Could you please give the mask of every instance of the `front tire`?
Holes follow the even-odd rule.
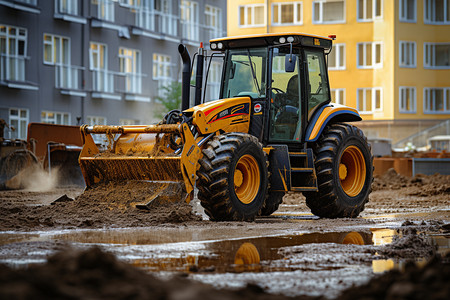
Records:
[[[313,213],[318,216],[328,218],[357,217],[363,209],[368,200],[373,179],[373,157],[371,153],[371,148],[366,138],[361,130],[354,126],[346,124],[339,123],[328,126],[323,133],[321,137],[313,148],[316,157],[315,162],[319,192],[305,192],[306,203]]]
[[[270,192],[269,190],[269,194],[261,210],[260,216],[269,216],[278,209],[280,204],[282,203],[285,192],[272,191]]]
[[[200,165],[197,184],[199,190],[198,197],[206,213],[213,221],[252,221],[259,214],[267,195],[268,184],[267,157],[256,137],[242,133],[227,133],[214,137],[203,150],[204,157],[199,161]]]

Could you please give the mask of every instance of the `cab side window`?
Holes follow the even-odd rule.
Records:
[[[324,54],[320,51],[314,51],[308,50],[305,51],[307,62],[309,79],[308,90],[308,118],[310,118],[317,107],[321,105],[322,103],[330,101],[328,87],[328,81]]]

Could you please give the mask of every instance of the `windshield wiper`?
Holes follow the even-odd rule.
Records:
[[[257,89],[259,96],[261,92],[260,90],[258,81],[254,70],[252,61],[250,53],[250,51],[251,50],[247,49],[248,56],[250,64],[250,66],[254,82],[257,88]]]

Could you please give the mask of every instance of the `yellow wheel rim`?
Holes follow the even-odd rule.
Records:
[[[364,240],[360,233],[354,232],[350,232],[345,236],[343,242],[342,240],[342,244],[348,244],[361,245],[365,245]]]
[[[339,175],[341,186],[344,191],[348,196],[353,197],[357,196],[361,191],[363,189],[366,177],[366,167],[363,154],[360,149],[355,146],[349,146],[343,152],[339,166]]]
[[[238,162],[236,168],[234,175],[234,179],[235,193],[238,198],[242,203],[247,204],[251,203],[255,198],[258,192],[260,184],[260,171],[256,159],[252,156],[247,154],[241,157]]]

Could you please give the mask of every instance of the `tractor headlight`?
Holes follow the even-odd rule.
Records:
[[[291,36],[287,38],[287,42],[290,43],[294,42],[294,37]]]
[[[217,44],[215,43],[211,43],[210,47],[213,51],[214,50],[217,48]]]
[[[286,43],[286,38],[284,37],[280,37],[279,39],[279,43],[282,44]]]
[[[217,45],[218,49],[221,49],[219,50],[223,49],[223,43],[219,42]]]

